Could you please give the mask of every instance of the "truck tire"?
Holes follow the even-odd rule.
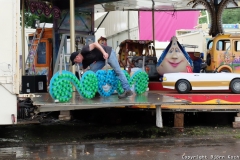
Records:
[[[190,85],[189,81],[185,80],[181,79],[183,80],[180,80],[177,82],[175,87],[179,94],[180,93],[189,93],[189,92],[191,89],[191,83]]]
[[[240,92],[240,79],[236,79],[232,80],[230,84],[230,88],[233,93],[239,94]]]
[[[206,62],[209,67],[211,64],[211,55],[212,54],[208,53],[206,58]]]

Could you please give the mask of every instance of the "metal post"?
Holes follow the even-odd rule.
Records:
[[[160,105],[156,105],[156,126],[160,128],[163,128],[162,118],[161,107]]]
[[[128,39],[130,39],[130,12],[128,10]]]
[[[60,56],[60,63],[59,70],[59,74],[62,74],[62,64],[63,66],[62,62],[63,64],[62,60],[63,62],[63,56],[65,58],[62,53]]]
[[[142,69],[144,72],[145,70],[145,60],[146,58],[144,54],[143,56]]]
[[[75,5],[75,0],[70,0],[70,51],[71,53],[75,51],[75,7],[74,3]],[[76,89],[73,84],[73,88],[72,86],[74,92],[72,93],[74,94],[72,94],[74,98],[73,99],[72,103],[76,103],[75,100]],[[75,64],[73,67],[70,63],[71,72],[75,74]],[[69,110],[67,113],[68,117],[69,116],[68,118],[70,119],[71,115]],[[67,114],[63,111],[60,111],[60,115],[62,115]],[[59,58],[62,59],[62,56]],[[60,67],[63,65],[59,64],[61,65]]]
[[[152,32],[153,44],[155,47],[155,19],[154,8],[155,4],[154,0],[152,0]]]
[[[74,3],[75,5],[75,0],[70,0],[70,53],[74,52],[75,50],[75,7]],[[75,73],[75,64],[73,67],[70,63],[70,66],[72,73],[76,74]],[[73,91],[76,91],[76,89],[73,85]]]
[[[51,66],[55,66],[56,61],[57,59],[59,47],[58,41],[60,37],[59,35],[60,35],[58,32],[58,19],[54,18],[53,23],[53,28],[52,32],[53,36],[53,50],[52,63],[53,65]]]
[[[21,18],[22,24],[22,75],[25,75],[25,23],[24,8],[24,4],[25,0],[20,1],[22,2],[22,14]]]
[[[70,51],[71,53],[75,51],[75,7],[74,3],[75,5],[75,0],[70,0]],[[73,72],[75,75],[75,66],[71,67],[72,74]]]
[[[64,50],[63,53],[66,54],[66,52],[68,55],[69,53],[68,54],[67,51],[67,36],[65,36],[64,40],[64,44],[63,47],[64,45],[63,50]],[[71,53],[72,53],[72,52],[71,51]]]

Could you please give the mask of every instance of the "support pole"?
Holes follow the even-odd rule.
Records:
[[[53,47],[53,51],[52,62],[53,65],[51,66],[55,66],[58,54],[59,48],[58,44],[59,45],[58,41],[60,37],[60,34],[58,32],[58,22],[59,20],[55,18],[54,17],[53,24],[53,28],[52,32],[53,36],[53,45],[54,43]]]
[[[71,53],[75,51],[75,0],[70,0],[70,53]],[[72,66],[70,63],[70,67],[73,74],[75,74],[75,66]],[[73,85],[73,91],[76,91],[76,89]]]
[[[22,24],[22,75],[25,75],[25,19],[24,12],[25,6],[24,8],[25,0],[20,1],[22,2],[22,12],[21,10],[22,14],[21,18]]]
[[[154,8],[155,4],[154,0],[152,0],[152,34],[153,44],[155,47],[155,19]]]
[[[59,70],[59,74],[62,74],[62,69],[63,61],[62,63],[63,59],[63,56],[65,58],[62,53],[60,56],[60,63]]]
[[[75,7],[74,3],[75,5],[75,0],[70,0],[70,51],[71,53],[75,51]],[[72,73],[76,74],[75,73],[75,67],[72,67],[71,69]]]
[[[71,53],[75,51],[75,7],[74,3],[75,5],[75,0],[70,0],[70,51]],[[71,114],[69,110],[67,111],[60,111],[59,119],[61,120],[65,120],[67,121],[71,119]],[[75,74],[75,66],[73,66],[70,64],[71,71]],[[75,92],[73,92],[73,103],[75,103]],[[73,85],[73,91],[76,91],[76,89]],[[62,59],[62,55],[60,58]],[[61,65],[62,67],[62,64]]]
[[[158,105],[156,107],[156,126],[160,128],[163,128],[162,117],[161,107],[162,106]]]
[[[128,10],[128,39],[130,39],[130,12]],[[118,46],[117,45],[117,47],[118,47]]]

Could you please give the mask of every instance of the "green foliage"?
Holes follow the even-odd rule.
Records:
[[[222,18],[222,23],[225,24],[235,24],[240,23],[240,16],[237,15],[240,15],[240,8],[235,8],[233,9],[226,9],[223,11]],[[204,16],[201,18],[199,18],[199,24],[207,23],[207,17],[205,16],[207,12],[203,11],[201,11],[201,16]],[[211,22],[210,20],[211,18],[208,13],[209,21]]]
[[[202,17],[203,16],[202,18],[199,18],[199,24],[208,23],[207,21],[206,12],[205,11],[201,11],[200,13]]]
[[[47,17],[44,15],[40,15],[40,16],[36,14],[32,14],[31,12],[25,10],[24,12],[25,20],[25,27],[30,27],[35,28],[35,20],[40,20],[40,23],[44,23],[42,22],[49,23],[53,23],[53,16],[51,15],[48,17]]]
[[[234,9],[225,9],[222,16],[222,23],[225,24],[233,24],[240,23],[240,16],[239,18],[240,13],[240,9],[238,8]]]

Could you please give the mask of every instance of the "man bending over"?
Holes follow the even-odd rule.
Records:
[[[121,69],[117,59],[115,51],[109,46],[100,45],[100,44],[96,42],[91,44],[90,44],[83,47],[81,51],[77,52],[73,52],[70,57],[73,66],[76,63],[82,63],[83,69],[85,69],[89,66],[91,71],[96,72],[101,69],[105,66],[105,61],[107,58],[109,64],[113,69],[116,73],[118,78],[119,79],[124,90],[124,92],[123,93],[118,95],[119,98],[125,98],[132,95],[133,93],[130,89],[130,88],[129,84],[125,75]]]

